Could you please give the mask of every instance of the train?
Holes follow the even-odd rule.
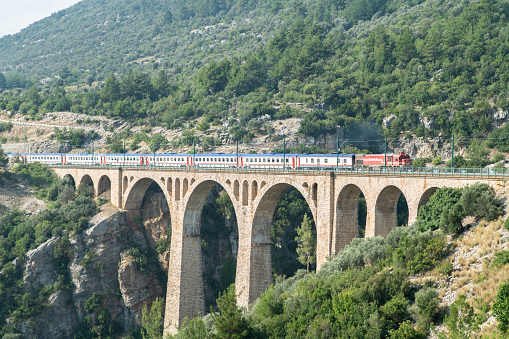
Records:
[[[221,168],[270,169],[268,168],[308,169],[315,168],[320,169],[366,167],[372,168],[381,167],[407,167],[412,165],[412,160],[408,154],[401,152],[396,154],[339,154],[335,153],[325,154],[289,154],[277,153],[255,154],[228,154],[224,153],[190,154],[165,153],[161,154],[137,154],[129,153],[97,154],[83,153],[79,154],[71,153],[52,153],[10,154],[9,157],[19,157],[19,162],[28,163],[38,162],[49,165],[82,165],[105,166],[153,166],[185,168],[190,167]]]

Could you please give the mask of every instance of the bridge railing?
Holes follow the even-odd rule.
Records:
[[[78,164],[67,165],[58,164],[50,166],[58,168],[118,168],[152,170],[162,170],[166,169],[171,170],[190,171],[188,170],[213,172],[220,171],[263,172],[292,173],[319,173],[332,172],[347,175],[367,175],[371,176],[375,175],[388,176],[414,176],[445,177],[486,178],[509,178],[509,171],[504,168],[455,168],[433,167],[322,167],[291,168],[269,167],[265,168],[257,167],[247,167],[239,168],[227,165],[219,167],[197,166],[190,167],[184,166],[148,165],[143,166],[137,165],[113,165],[105,166],[97,164]]]

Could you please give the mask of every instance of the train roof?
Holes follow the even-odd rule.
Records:
[[[312,158],[321,157],[325,157],[329,158],[334,157],[352,157],[356,155],[352,154],[342,154],[333,153],[329,154],[300,154],[297,156],[302,157],[314,157]]]
[[[242,154],[239,156],[246,157],[282,157],[284,156],[289,157],[296,156],[299,154],[287,153],[286,154],[280,153],[267,153],[263,154]]]
[[[18,153],[20,154],[13,153],[14,155],[25,156],[53,156],[57,155],[59,156],[62,154],[60,153]]]
[[[205,156],[224,157],[228,157],[228,156],[232,157],[236,157],[236,154],[220,153],[198,153],[194,154],[190,153],[192,154],[186,154],[189,156],[198,156],[202,157]],[[241,155],[240,153],[239,156]]]

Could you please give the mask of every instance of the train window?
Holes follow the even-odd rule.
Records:
[[[311,158],[311,163],[314,163],[314,158]]]
[[[289,162],[289,159],[286,159],[286,162]]]
[[[324,159],[324,163],[328,163],[328,159]]]
[[[308,159],[307,157],[305,162],[308,163]]]

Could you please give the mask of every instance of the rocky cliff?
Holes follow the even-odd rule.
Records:
[[[72,253],[72,258],[67,268],[72,287],[68,289],[60,289],[52,294],[48,301],[49,305],[43,312],[27,321],[21,326],[23,336],[30,338],[71,338],[84,319],[89,319],[93,324],[97,315],[86,310],[86,303],[94,294],[102,296],[100,308],[106,310],[111,323],[126,331],[141,324],[141,308],[164,294],[165,288],[164,274],[148,260],[144,261],[137,260],[141,252],[146,257],[152,250],[144,229],[137,223],[127,222],[125,213],[111,209],[107,209],[92,218],[88,229],[70,240]],[[54,255],[54,247],[59,239],[53,238],[27,253],[23,280],[27,290],[40,286],[57,285],[58,275]]]

